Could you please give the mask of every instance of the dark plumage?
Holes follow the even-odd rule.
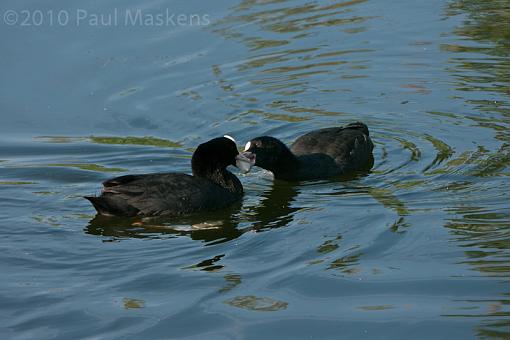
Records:
[[[298,138],[292,145],[290,149],[282,142],[274,137],[264,136],[253,139],[247,143],[244,154],[249,158],[254,158],[254,165],[271,171],[276,179],[291,180],[306,180],[327,178],[369,168],[373,165],[373,158],[372,151],[374,146],[370,138],[367,126],[359,121],[345,126],[320,129],[308,133]]]
[[[122,216],[173,216],[184,215],[196,212],[216,210],[227,206],[241,199],[243,192],[243,187],[238,178],[225,168],[230,165],[236,166],[245,159],[238,151],[234,141],[226,137],[213,139],[198,146],[192,157],[192,168],[193,176],[181,173],[164,173],[129,175],[113,178],[103,183],[104,189],[99,197],[84,197],[92,203],[99,214]]]

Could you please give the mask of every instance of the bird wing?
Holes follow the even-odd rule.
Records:
[[[218,186],[204,179],[180,173],[168,173],[166,174],[153,174],[131,175],[123,176],[111,179],[103,183],[104,186],[101,198],[109,204],[113,210],[122,211],[128,211],[132,212],[136,210],[136,215],[160,215],[183,214],[197,210],[207,203],[205,199],[210,193],[220,189]]]
[[[295,155],[324,154],[332,157],[337,165],[345,168],[355,167],[367,161],[367,158],[372,154],[373,144],[370,139],[367,126],[363,123],[357,122],[341,127],[335,127],[316,130],[299,137],[291,146],[291,150]]]

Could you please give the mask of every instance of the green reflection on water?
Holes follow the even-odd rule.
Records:
[[[11,185],[15,186],[26,185],[30,185],[37,184],[36,182],[24,181],[0,181],[0,185]]]
[[[228,274],[224,276],[224,278],[226,282],[225,286],[220,289],[219,292],[221,293],[225,293],[230,291],[242,283],[242,278],[240,275],[234,274]]]
[[[470,171],[471,175],[479,177],[494,176],[508,176],[510,173],[509,169],[510,163],[510,144],[503,144],[496,152],[490,155],[485,159],[479,160],[475,168]]]
[[[381,311],[386,310],[393,309],[396,307],[392,305],[375,305],[373,306],[362,306],[358,307],[358,309],[366,311]]]
[[[120,172],[127,171],[127,170],[123,168],[111,167],[112,168],[101,166],[102,165],[83,163],[54,163],[52,164],[47,164],[44,166],[55,167],[70,167],[77,168],[83,170],[101,172]]]
[[[38,136],[33,138],[35,139],[35,140],[40,142],[53,143],[62,144],[73,143],[83,141],[87,139],[84,137],[79,137],[59,136]]]
[[[351,274],[357,272],[357,269],[353,266],[359,263],[360,257],[364,254],[360,253],[359,254],[347,256],[342,257],[335,260],[329,265],[328,269],[336,269],[340,270],[345,273]]]
[[[397,197],[391,190],[384,188],[369,187],[371,188],[366,188],[371,196],[386,207],[390,208],[398,213],[399,216],[404,216],[409,215],[409,211],[404,202]]]
[[[335,242],[332,240],[327,240],[320,246],[319,246],[317,250],[318,252],[323,254],[332,252],[339,248],[339,245]]]
[[[93,142],[101,144],[134,145],[142,145],[164,147],[168,147],[175,148],[182,147],[182,143],[172,141],[170,140],[147,136],[145,137],[100,137],[92,136],[88,138]]]
[[[430,142],[437,151],[435,159],[433,160],[431,164],[427,166],[424,172],[431,168],[440,164],[444,161],[448,159],[454,154],[454,150],[448,145],[444,142],[430,135],[426,134],[425,133],[424,138]]]
[[[137,309],[144,308],[145,306],[145,301],[140,299],[126,298],[124,298],[123,301],[123,305],[125,309]]]
[[[288,304],[287,302],[275,300],[270,298],[264,297],[258,297],[251,295],[247,296],[239,296],[229,300],[225,301],[226,304],[236,307],[248,310],[266,312],[283,310],[287,308]]]
[[[49,196],[58,195],[59,193],[60,192],[52,191],[36,191],[38,192],[33,192],[34,195],[43,196]]]
[[[36,216],[32,216],[32,219],[39,223],[49,225],[53,227],[57,227],[61,226],[61,225],[56,217],[47,217],[38,215]]]
[[[316,36],[329,28],[354,34],[366,31],[368,21],[376,17],[355,15],[353,8],[367,0],[298,3],[285,1],[254,1],[246,0],[235,6],[229,15],[211,25],[211,31],[228,39],[242,42],[249,50],[249,55],[234,66],[257,91],[250,95],[265,108],[258,105],[255,114],[266,119],[296,122],[313,119],[312,114],[337,116],[344,113],[322,108],[322,104],[314,105],[304,105],[284,104],[280,106],[263,99],[270,94],[279,98],[293,98],[312,89],[322,92],[347,92],[351,90],[345,85],[350,79],[367,78],[367,74],[342,74],[343,70],[366,69],[365,60],[353,61],[351,54],[356,53],[360,54],[374,52],[369,48],[347,48],[343,50],[327,43],[317,44]],[[236,82],[228,79],[230,69],[222,72],[220,65],[215,65],[212,72],[218,79],[218,85],[224,89],[224,84]],[[232,85],[228,91],[235,91],[226,96],[226,100],[234,95],[242,96]],[[243,120],[243,124],[255,124],[262,120],[255,117],[254,121]],[[244,104],[235,104],[236,108]],[[247,113],[241,113],[237,118]]]
[[[161,147],[178,148],[183,147],[181,143],[172,141],[167,139],[163,139],[150,136],[141,137],[129,136],[124,137],[116,136],[96,136],[82,137],[60,136],[38,136],[33,138],[38,141],[50,143],[73,143],[85,141],[89,141],[93,143],[101,144],[122,145],[133,145],[152,146]]]

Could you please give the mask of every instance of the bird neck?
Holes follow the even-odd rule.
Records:
[[[233,193],[239,194],[243,193],[243,188],[241,183],[237,177],[233,174],[224,168],[218,168],[214,169],[203,169],[199,170],[193,169],[193,176],[204,178],[220,186]]]
[[[274,173],[274,177],[279,179],[282,178],[292,177],[292,175],[299,171],[300,163],[297,157],[286,147],[284,151],[280,154],[277,160],[273,165],[273,169],[267,169]]]

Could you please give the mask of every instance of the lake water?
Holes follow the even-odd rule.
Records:
[[[220,1],[87,1],[80,5],[66,1],[4,0],[1,5],[0,102],[0,335],[2,339],[279,339],[386,338],[397,339],[510,338],[510,8],[507,0],[355,1],[224,0]],[[269,173],[258,170],[239,176],[246,192],[242,203],[220,212],[180,219],[155,221],[94,218],[96,212],[82,196],[99,193],[101,181],[121,174],[166,171],[189,172],[192,149],[208,139],[228,133],[243,144],[252,137],[268,133],[288,143],[311,129],[340,125],[358,120],[366,122],[376,145],[372,172],[346,181],[320,181],[291,184],[273,181]]]

